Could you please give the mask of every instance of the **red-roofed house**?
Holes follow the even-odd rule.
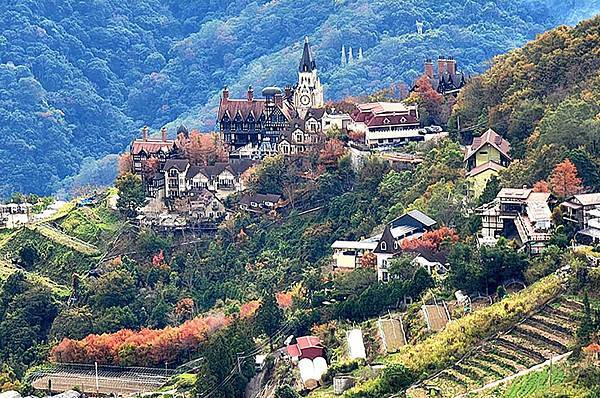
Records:
[[[510,144],[492,129],[488,129],[485,133],[478,137],[474,137],[472,144],[468,149],[464,159],[465,165],[467,169],[467,177],[471,184],[471,192],[474,197],[479,197],[490,178],[509,165],[511,158],[509,154],[510,150]]]
[[[293,362],[297,362],[301,360],[306,358],[312,360],[318,357],[324,357],[324,353],[325,349],[321,343],[319,338],[314,336],[305,336],[301,337],[296,337],[296,344],[292,344],[287,346],[287,354],[291,357]]]
[[[142,139],[136,139],[131,143],[130,150],[133,162],[133,172],[137,174],[142,174],[143,162],[152,157],[158,158],[160,166],[159,168],[161,171],[167,159],[171,158],[176,151],[175,141],[167,139],[167,132],[166,128],[161,129],[161,137],[157,139],[148,137],[148,127],[142,127]]]
[[[387,146],[397,144],[406,143],[410,141],[425,141],[425,130],[421,129],[417,105],[406,105],[402,103],[382,102],[357,104],[356,108],[350,115],[353,121],[348,127],[349,130],[365,133],[365,142],[369,147]]]

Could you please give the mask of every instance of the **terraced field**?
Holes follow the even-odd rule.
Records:
[[[567,352],[576,330],[576,317],[582,310],[582,305],[574,301],[564,299],[546,306],[539,312],[520,323],[509,331],[486,343],[473,353],[454,366],[443,371],[431,379],[425,382],[426,387],[411,391],[410,396],[414,397],[427,396],[429,389],[438,391],[442,397],[453,397],[509,376],[543,362],[553,357]]]

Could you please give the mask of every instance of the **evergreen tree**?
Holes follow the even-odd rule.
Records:
[[[592,310],[587,290],[584,293],[583,301],[584,311],[584,315],[578,330],[577,333],[577,337],[579,346],[585,346],[590,343],[593,335],[594,329],[594,322],[592,318]]]
[[[498,177],[494,175],[488,180],[484,189],[480,195],[477,201],[480,206],[491,202],[495,199],[501,188],[500,181]]]
[[[145,204],[145,195],[141,178],[131,173],[128,173],[117,179],[116,186],[119,192],[119,197],[117,201],[117,207],[126,217],[135,217],[137,214],[137,210]]]
[[[271,292],[269,292],[263,296],[261,305],[256,314],[256,321],[258,326],[262,332],[269,336],[271,349],[273,345],[272,336],[279,328],[283,319],[283,312],[279,307],[276,301],[275,295]]]

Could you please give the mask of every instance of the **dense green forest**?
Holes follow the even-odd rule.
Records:
[[[0,58],[0,175],[7,176],[0,184],[0,196],[8,196],[13,190],[46,194],[58,189],[89,183],[104,184],[114,178],[114,156],[99,163],[92,162],[106,155],[120,152],[144,123],[156,128],[175,120],[193,128],[212,129],[217,92],[227,83],[237,95],[250,84],[258,87],[273,84],[293,83],[303,35],[310,36],[329,98],[365,94],[398,82],[410,83],[420,72],[423,58],[445,54],[453,56],[468,73],[481,72],[491,57],[521,44],[547,29],[563,23],[572,23],[594,13],[599,6],[576,1],[495,1],[474,0],[464,3],[378,0],[312,1],[308,0],[256,1],[193,1],[189,2],[148,0],[119,2],[104,0],[85,2],[70,0],[37,1],[20,0],[1,3]],[[340,50],[342,46],[364,49],[364,61],[340,66]],[[424,35],[416,35],[416,20],[425,22]],[[82,176],[60,181],[79,172],[83,165]]]
[[[562,27],[547,32],[521,48],[495,58],[490,69],[480,76],[474,78],[461,94],[454,110],[454,119],[459,118],[466,137],[480,132],[489,126],[507,138],[512,143],[512,155],[517,159],[501,177],[506,185],[519,186],[526,184],[531,186],[538,181],[547,179],[554,165],[552,159],[569,158],[577,167],[585,186],[593,190],[600,189],[600,177],[598,162],[600,154],[600,61],[600,18],[596,17],[572,28]]]

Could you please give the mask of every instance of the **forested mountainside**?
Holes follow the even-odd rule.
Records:
[[[0,132],[0,175],[7,176],[0,184],[0,197],[16,190],[46,194],[53,191],[65,177],[76,174],[85,162],[88,174],[100,174],[88,160],[120,152],[144,123],[156,128],[174,120],[186,122],[189,127],[211,129],[218,92],[226,83],[237,95],[250,84],[260,87],[270,84],[294,83],[301,40],[306,34],[311,38],[328,98],[365,94],[399,81],[410,82],[419,74],[423,58],[446,54],[455,57],[467,72],[474,73],[484,69],[489,58],[521,44],[543,31],[562,23],[572,23],[597,11],[600,6],[594,1],[501,1],[436,2],[381,0],[314,1],[310,0],[254,1],[160,1],[156,0],[83,2],[72,0],[20,0],[0,4],[0,110],[2,114]],[[340,62],[341,46],[363,49],[364,60],[343,67]],[[416,35],[416,20],[424,22],[424,35]],[[96,176],[110,180],[112,174]]]
[[[512,163],[504,175],[505,182],[517,186],[534,183],[546,179],[554,164],[547,160],[568,156],[577,165],[586,186],[598,189],[600,182],[597,159],[600,154],[600,44],[600,16],[572,27],[561,27],[545,33],[521,48],[495,58],[492,67],[482,75],[474,78],[461,94],[454,110],[454,119],[460,117],[460,122],[468,134],[491,127],[506,137],[512,144],[512,155],[520,160]]]

